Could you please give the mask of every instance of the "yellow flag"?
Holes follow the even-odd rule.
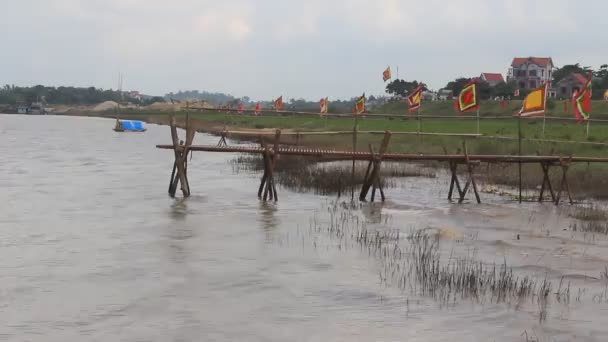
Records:
[[[519,116],[524,117],[541,116],[545,116],[546,106],[546,98],[548,87],[548,83],[545,83],[542,87],[532,90],[526,97],[523,102],[523,106],[519,113]]]

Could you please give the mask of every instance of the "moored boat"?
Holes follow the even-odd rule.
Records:
[[[116,119],[116,123],[115,126],[113,130],[117,132],[143,132],[147,130],[144,126],[143,122],[134,120],[124,120]]]

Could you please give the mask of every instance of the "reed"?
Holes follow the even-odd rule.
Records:
[[[445,255],[441,247],[441,239],[439,233],[431,229],[412,230],[409,234],[404,234],[398,229],[373,229],[350,210],[339,210],[338,206],[328,208],[330,219],[325,223],[318,222],[316,218],[312,219],[310,231],[314,233],[325,233],[336,242],[334,245],[341,249],[358,248],[380,262],[379,279],[381,284],[388,286],[396,286],[403,291],[408,293],[432,298],[442,305],[454,305],[459,301],[465,300],[477,303],[505,304],[517,308],[526,302],[538,305],[538,317],[540,321],[547,320],[547,309],[552,300],[567,306],[570,302],[571,294],[570,282],[566,284],[562,278],[557,287],[547,278],[516,274],[506,260],[499,264],[482,262],[475,257],[475,253],[465,256]]]
[[[293,191],[302,192],[312,191],[317,194],[326,195],[344,194],[353,186],[362,186],[367,165],[363,163],[356,163],[355,178],[351,177],[351,166],[343,161],[333,161],[323,158],[318,158],[290,156],[281,156],[275,167],[276,179],[279,184]],[[395,187],[397,183],[394,178],[413,177],[424,177],[435,178],[435,172],[431,169],[396,163],[385,163],[380,172],[382,187],[387,188]],[[256,156],[246,155],[241,155],[231,160],[232,167],[234,172],[258,172],[264,170],[263,159]]]

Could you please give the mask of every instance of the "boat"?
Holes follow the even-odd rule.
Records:
[[[144,126],[143,122],[134,120],[124,120],[116,119],[116,123],[115,126],[113,130],[117,132],[143,132],[147,130]]]

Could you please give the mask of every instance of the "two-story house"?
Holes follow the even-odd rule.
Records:
[[[552,74],[552,70],[555,68],[551,57],[528,57],[526,58],[514,58],[508,72],[507,81],[515,81],[519,89],[533,89],[541,86],[546,81],[551,80]]]

